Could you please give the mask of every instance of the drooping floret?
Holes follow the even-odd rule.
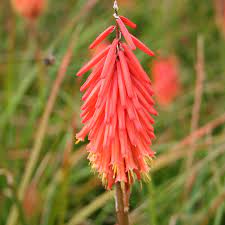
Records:
[[[134,36],[129,33],[126,25],[132,28],[136,28],[136,24],[124,17],[116,15],[116,26],[110,26],[96,38],[94,42],[89,46],[91,50],[107,38],[107,36],[115,31],[117,35],[111,44],[105,48],[80,69],[76,76],[81,76],[92,69],[91,73],[86,81],[82,86],[80,90],[85,92],[82,99],[84,102],[81,115],[84,128],[75,136],[78,140],[83,141],[87,135],[90,143],[86,146],[89,153],[89,159],[94,169],[100,174],[105,185],[110,189],[114,183],[118,182],[133,183],[135,176],[139,181],[142,177],[147,177],[152,159],[155,155],[154,151],[150,148],[152,139],[155,138],[153,125],[154,121],[151,115],[157,115],[154,105],[152,84],[147,74],[144,70],[133,52],[137,48],[151,56],[155,55],[150,49]],[[123,36],[126,42],[122,41]]]

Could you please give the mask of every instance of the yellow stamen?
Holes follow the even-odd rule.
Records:
[[[113,177],[115,180],[117,173],[118,169],[117,165],[113,165],[113,175],[114,173]]]
[[[146,182],[150,182],[151,180],[151,179],[148,173],[142,173],[141,175],[143,180]]]
[[[75,145],[76,144],[80,143],[81,139],[80,141],[79,139],[75,141]]]

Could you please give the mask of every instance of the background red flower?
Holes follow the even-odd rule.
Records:
[[[181,85],[179,79],[180,73],[177,59],[173,56],[170,56],[166,58],[159,58],[158,60],[154,61],[152,67],[153,85],[155,93],[157,100],[160,105],[167,106],[172,103],[176,96],[180,93],[181,87]]]
[[[34,20],[34,19],[38,18],[43,11],[45,7],[46,1],[47,0],[11,0],[12,4],[13,7],[16,12],[26,18],[30,20]]]

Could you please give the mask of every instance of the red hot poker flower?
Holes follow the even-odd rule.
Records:
[[[168,106],[174,99],[179,93],[181,89],[181,85],[179,79],[179,72],[178,63],[175,57],[174,56],[170,56],[170,57],[162,59],[157,60],[153,63],[152,70],[153,81],[153,85],[156,95],[158,103],[162,105],[163,106]]]
[[[40,15],[43,11],[45,7],[46,1],[44,0],[11,0],[13,8],[15,9],[15,11],[24,17],[30,20],[34,20],[40,16]]]
[[[87,135],[90,142],[87,146],[89,154],[89,159],[93,167],[101,176],[104,183],[109,189],[117,182],[123,182],[132,184],[136,176],[139,181],[142,177],[146,178],[150,168],[151,161],[155,154],[150,147],[151,140],[155,138],[153,126],[154,122],[152,115],[157,115],[152,97],[153,93],[151,82],[132,50],[137,47],[149,55],[155,55],[152,51],[140,41],[129,33],[125,25],[135,28],[137,26],[127,18],[116,15],[117,27],[111,26],[98,36],[91,47],[96,46],[115,30],[117,35],[112,44],[104,48],[87,63],[76,75],[81,76],[88,71],[93,69],[87,80],[81,88],[81,91],[86,91],[82,98],[84,102],[81,115],[84,128],[75,136],[78,140],[83,141]],[[127,43],[121,42],[122,34]]]

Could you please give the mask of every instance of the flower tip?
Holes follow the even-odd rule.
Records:
[[[151,133],[151,137],[154,141],[156,138],[156,137],[154,133]],[[155,151],[154,153],[153,157],[155,155]]]
[[[94,48],[98,45],[104,40],[115,30],[115,26],[111,26],[109,27],[99,35],[89,47],[89,49],[93,49]]]
[[[127,18],[123,16],[120,16],[120,18],[124,23],[125,24],[130,27],[134,29],[136,29],[137,25],[133,22]]]
[[[152,50],[150,53],[150,56],[155,56],[155,54]]]
[[[78,75],[78,77],[82,75],[82,72],[80,71],[78,71],[76,75],[77,77]]]
[[[77,140],[76,138],[75,143],[76,145],[80,143],[82,141],[79,139]]]

